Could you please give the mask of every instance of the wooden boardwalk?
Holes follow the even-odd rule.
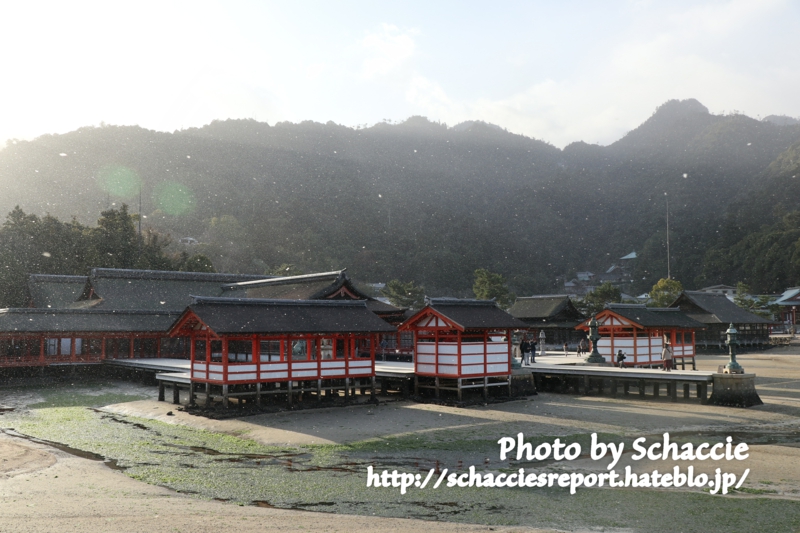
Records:
[[[525,368],[532,372],[537,389],[553,388],[562,392],[572,389],[577,393],[587,394],[595,388],[601,393],[608,387],[612,396],[617,395],[621,386],[624,395],[629,395],[631,386],[638,389],[639,396],[644,397],[647,386],[652,388],[653,396],[659,397],[661,385],[665,385],[667,394],[673,401],[677,401],[678,387],[682,385],[684,398],[690,398],[691,385],[695,385],[697,398],[704,404],[708,398],[708,385],[713,383],[713,372],[685,370],[675,370],[668,372],[659,369],[621,368],[606,366],[537,363]]]
[[[577,393],[588,394],[595,390],[600,393],[607,391],[613,396],[619,394],[629,395],[632,388],[642,398],[649,389],[654,397],[660,396],[662,384],[667,395],[676,402],[681,386],[684,398],[690,398],[692,385],[696,390],[695,396],[703,403],[707,402],[709,384],[713,383],[712,372],[684,370],[663,371],[658,369],[640,369],[585,365],[581,359],[561,356],[546,356],[536,363],[512,371],[514,375],[532,374],[536,389],[566,392],[572,390]],[[173,389],[173,403],[179,403],[180,391],[192,388],[189,373],[190,361],[183,359],[118,359],[103,361],[106,365],[153,373],[159,385],[159,400],[164,401],[167,386]],[[391,388],[399,389],[406,396],[411,393],[415,378],[413,363],[375,361],[375,376],[380,382],[383,394]]]

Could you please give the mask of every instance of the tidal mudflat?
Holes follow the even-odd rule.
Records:
[[[28,439],[108,465],[122,475],[201,500],[219,500],[238,505],[381,517],[409,517],[435,521],[566,530],[699,531],[796,531],[800,525],[800,437],[796,389],[800,381],[781,367],[800,362],[800,355],[780,358],[753,355],[751,363],[775,369],[775,378],[761,372],[760,392],[767,406],[745,410],[703,406],[690,402],[647,401],[545,394],[523,401],[465,409],[391,401],[381,405],[288,412],[214,422],[174,410],[174,406],[152,401],[154,388],[122,383],[64,384],[53,387],[3,388],[0,403],[8,408],[0,417],[0,427],[18,443]],[[700,489],[580,489],[572,496],[567,489],[447,488],[410,489],[402,496],[397,488],[366,488],[367,467],[427,475],[430,469],[464,472],[470,465],[483,472],[513,472],[521,468],[552,472],[601,471],[605,466],[585,455],[570,463],[500,461],[497,439],[523,432],[534,444],[558,438],[587,447],[590,433],[597,432],[607,441],[630,443],[637,437],[655,438],[667,430],[679,442],[721,442],[728,436],[751,445],[751,457],[735,468],[752,470],[742,490],[726,496],[713,496]],[[664,467],[647,463],[642,468]],[[620,462],[630,465],[629,455]]]

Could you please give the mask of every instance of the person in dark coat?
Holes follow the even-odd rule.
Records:
[[[530,360],[530,356],[531,346],[526,337],[523,337],[519,347],[521,353],[523,358],[523,366],[529,365]]]

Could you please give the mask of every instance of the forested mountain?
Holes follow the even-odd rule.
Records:
[[[249,120],[230,120],[168,134],[132,127],[105,126],[9,143],[0,152],[0,210],[10,212],[17,204],[26,212],[91,223],[100,212],[125,202],[137,214],[140,192],[145,225],[176,239],[191,236],[203,243],[190,252],[208,255],[218,270],[261,273],[287,263],[305,272],[347,267],[354,278],[373,281],[397,278],[424,284],[430,295],[469,295],[477,267],[503,274],[516,294],[553,291],[576,270],[603,271],[617,258],[635,249],[639,254],[636,277],[640,289],[648,288],[666,274],[665,231],[665,192],[670,198],[672,274],[690,288],[705,280],[730,282],[738,267],[720,261],[717,271],[703,267],[709,249],[719,254],[762,226],[737,222],[743,205],[750,206],[748,222],[770,215],[779,202],[768,194],[764,181],[784,179],[788,149],[800,140],[800,124],[759,121],[740,115],[713,115],[696,100],[665,102],[645,123],[608,147],[575,142],[563,149],[477,121],[450,127],[415,116],[400,124],[382,123],[362,129],[313,122],[268,124]],[[760,194],[758,206],[746,200]]]

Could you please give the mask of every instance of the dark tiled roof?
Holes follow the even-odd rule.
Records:
[[[484,329],[488,328],[513,329],[526,329],[528,325],[512,316],[498,307],[495,301],[446,298],[435,298],[430,300],[428,306],[451,320],[465,329]]]
[[[211,298],[197,297],[185,312],[191,311],[206,325],[217,334],[321,333],[372,333],[393,332],[397,329],[369,311],[364,301],[344,300],[279,300],[244,298]]]
[[[28,286],[33,306],[39,308],[64,308],[75,302],[81,295],[88,279],[86,276],[57,275],[31,274],[29,277]]]
[[[552,318],[563,313],[574,316],[576,320],[573,326],[585,317],[574,307],[568,295],[539,295],[541,296],[522,297],[518,297],[513,305],[507,312],[516,318],[523,320],[544,320]]]
[[[372,312],[380,314],[399,313],[403,310],[389,304],[381,302],[361,292],[352,282],[343,270],[296,276],[282,277],[228,284],[223,286],[223,297],[273,299],[304,300],[337,299],[336,293],[342,289],[354,295],[358,299],[368,301],[367,306]]]
[[[222,295],[221,285],[238,281],[261,280],[264,276],[255,275],[204,273],[95,268],[91,272],[89,283],[96,296],[103,300],[93,307],[101,309],[132,310],[163,310],[181,312],[192,302],[190,295],[218,296]]]
[[[390,304],[380,301],[376,299],[370,299],[366,301],[367,308],[371,311],[378,314],[385,314],[389,313],[394,314],[402,314],[404,310],[396,307]]]
[[[774,322],[749,312],[739,307],[731,301],[723,294],[708,293],[699,291],[684,291],[670,307],[679,308],[689,316],[706,324],[727,324],[731,323],[738,324],[770,324]]]
[[[670,327],[690,329],[703,329],[705,325],[691,318],[676,308],[649,308],[641,304],[609,304],[607,309],[644,327]]]
[[[0,333],[49,333],[136,332],[166,332],[180,313],[144,311],[118,311],[110,310],[18,308],[0,310]]]

